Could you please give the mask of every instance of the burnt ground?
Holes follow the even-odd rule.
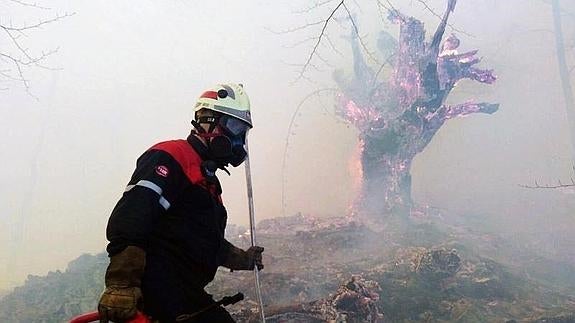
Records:
[[[300,215],[263,221],[258,224],[258,244],[265,246],[264,258],[265,268],[260,274],[267,322],[539,322],[562,323],[575,322],[575,248],[551,242],[565,239],[531,236],[524,240],[497,235],[475,223],[428,212],[418,212],[407,221],[388,218],[379,221],[344,218],[317,219]],[[104,274],[109,259],[105,253],[94,255],[83,255],[71,262],[66,270],[50,272],[45,276],[29,276],[25,283],[0,299],[0,322],[65,322],[74,316],[94,310],[102,290]],[[228,308],[239,322],[259,322],[255,300],[253,272],[232,272],[221,269],[209,289],[216,299],[242,291],[247,299]],[[230,224],[227,237],[239,246],[247,247],[250,240],[244,229]]]
[[[268,322],[569,322],[575,322],[575,267],[538,253],[494,234],[487,234],[458,225],[449,224],[444,218],[424,215],[405,221],[375,221],[344,218],[318,219],[298,215],[290,217],[262,221],[258,225],[258,243],[266,248],[264,255],[265,269],[259,273]],[[217,298],[243,291],[247,299],[228,308],[239,321],[257,321],[257,305],[255,301],[253,273],[220,271],[208,289]],[[245,247],[249,240],[243,228],[230,227],[229,233],[233,242]]]

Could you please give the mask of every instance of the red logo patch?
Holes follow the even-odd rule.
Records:
[[[168,168],[166,166],[160,165],[162,166],[157,166],[155,170],[157,174],[161,176],[166,177],[168,176],[169,172]]]

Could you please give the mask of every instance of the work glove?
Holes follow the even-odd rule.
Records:
[[[100,323],[106,323],[110,321],[117,322],[123,322],[128,320],[135,316],[138,310],[142,308],[143,300],[141,289],[141,278],[144,272],[146,255],[144,250],[138,247],[132,246],[128,246],[121,252],[111,257],[110,262],[105,275],[105,282],[106,288],[101,297],[98,306],[98,311],[100,315]]]
[[[107,287],[101,297],[98,307],[101,323],[108,323],[109,321],[118,322],[124,322],[134,317],[141,306],[143,299],[140,287]]]
[[[224,266],[232,270],[253,270],[255,265],[259,270],[263,270],[264,266],[262,262],[262,254],[265,248],[258,246],[253,246],[245,251],[241,249],[234,246],[230,246],[230,249],[228,254],[226,260],[223,265]]]

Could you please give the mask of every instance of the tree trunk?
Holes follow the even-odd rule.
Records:
[[[475,68],[481,60],[475,56],[477,51],[458,52],[460,40],[453,34],[442,42],[449,15],[454,9],[457,0],[448,0],[445,13],[430,42],[426,42],[424,24],[415,18],[406,16],[395,10],[390,11],[390,20],[400,24],[400,32],[390,80],[381,82],[374,79],[377,74],[365,62],[359,47],[357,37],[352,37],[352,47],[354,59],[354,76],[349,82],[339,73],[334,73],[334,78],[342,90],[336,97],[338,101],[336,113],[358,129],[360,134],[362,175],[362,187],[361,194],[354,204],[354,212],[376,218],[395,214],[400,221],[407,219],[412,206],[410,169],[413,158],[424,149],[447,120],[475,113],[494,113],[498,108],[498,104],[467,102],[455,105],[446,105],[445,100],[458,81],[468,79],[491,85],[496,79],[492,70]]]
[[[379,218],[393,214],[407,216],[412,205],[411,192],[411,180],[410,169],[411,163],[415,155],[403,156],[405,152],[411,150],[404,147],[400,142],[402,136],[387,130],[385,133],[377,137],[369,136],[362,138],[362,143],[363,149],[361,158],[363,177],[363,184],[359,208],[361,209],[363,214]]]
[[[552,0],[552,7],[555,39],[556,41],[556,50],[559,72],[563,91],[565,108],[571,135],[572,155],[571,153],[572,160],[575,164],[575,106],[570,78],[569,75],[569,70],[566,61],[561,18],[560,1],[558,0]]]

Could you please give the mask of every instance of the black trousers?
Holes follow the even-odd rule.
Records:
[[[147,260],[145,272],[142,282],[142,290],[144,297],[144,312],[155,320],[164,323],[175,323],[178,316],[197,312],[215,303],[213,297],[204,290],[203,287],[195,286],[189,281],[193,281],[193,277],[182,277],[181,270],[177,270],[171,261],[160,257],[152,257],[148,256]],[[227,311],[222,306],[218,306],[195,317],[192,320],[182,321],[188,323],[233,323],[235,321]]]

